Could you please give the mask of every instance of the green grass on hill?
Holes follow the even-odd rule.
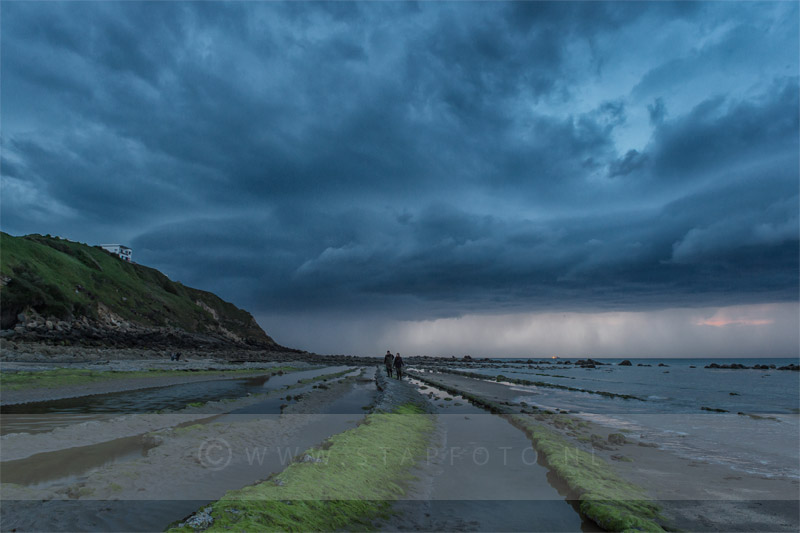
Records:
[[[219,325],[243,338],[260,343],[273,343],[248,312],[240,309],[211,293],[191,288],[173,281],[157,270],[140,265],[128,263],[99,248],[54,237],[35,235],[16,237],[0,232],[0,271],[5,281],[1,289],[3,328],[13,323],[17,314],[29,306],[41,315],[65,319],[76,317],[98,318],[98,304],[102,304],[124,319],[150,327],[171,326],[195,333],[213,333]],[[216,318],[203,305],[213,310]]]

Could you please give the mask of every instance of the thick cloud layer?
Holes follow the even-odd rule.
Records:
[[[188,284],[212,290],[263,317],[289,313],[320,317],[365,317],[380,321],[548,311],[632,311],[798,301],[798,15],[795,3],[541,3],[49,3],[12,2],[2,6],[2,228],[10,233],[50,233],[88,242],[121,241],[132,245],[136,259]]]

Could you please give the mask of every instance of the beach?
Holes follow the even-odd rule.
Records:
[[[798,499],[800,485],[796,473],[783,476],[768,476],[747,471],[746,466],[761,471],[764,465],[755,460],[752,465],[738,463],[739,469],[697,457],[687,457],[668,449],[650,436],[623,428],[624,444],[609,444],[609,435],[619,434],[620,426],[598,424],[598,416],[564,415],[543,416],[542,420],[577,448],[587,450],[607,463],[623,478],[644,489],[652,500],[657,501],[669,523],[682,530],[751,531],[765,531],[790,530],[797,525]],[[489,403],[509,407],[509,411],[526,411],[518,404],[537,395],[547,396],[546,388],[521,386],[484,380],[478,380],[454,374],[433,372],[420,374],[433,383],[483,398]],[[578,435],[559,416],[575,417],[586,424]],[[749,422],[776,423],[796,423],[796,415],[784,415],[783,421],[745,419]],[[787,448],[797,442],[790,426],[784,438],[789,442],[775,443]],[[798,463],[774,466],[776,470],[789,470]],[[718,417],[720,414],[697,414],[695,418]],[[701,422],[695,421],[684,424],[683,429],[690,430],[690,426]],[[594,446],[588,435],[599,436]],[[725,443],[719,443],[719,453],[725,452]]]
[[[2,522],[20,530],[161,530],[171,527],[201,530],[260,518],[263,504],[279,515],[282,500],[274,490],[329,507],[344,506],[349,522],[329,522],[310,508],[301,520],[323,529],[356,529],[367,524],[382,530],[523,531],[617,530],[620,524],[692,531],[792,531],[797,529],[798,479],[791,453],[793,424],[798,422],[786,389],[776,397],[757,395],[765,373],[790,383],[795,372],[706,369],[701,365],[671,361],[642,366],[551,364],[513,360],[456,361],[452,359],[414,358],[405,380],[388,379],[378,364],[325,365],[302,360],[234,363],[227,359],[189,355],[179,371],[161,358],[93,360],[57,365],[27,361],[3,363],[2,372],[23,377],[40,372],[71,372],[68,377],[85,381],[68,385],[10,390],[2,394]],[[315,478],[336,488],[334,496],[303,485],[303,472],[336,451],[352,475],[384,476],[398,491],[381,494],[381,506],[351,506],[370,497],[362,482],[350,486],[344,471],[327,469]],[[658,405],[658,388],[645,382],[662,379],[667,369],[674,373],[723,373],[712,396]],[[372,418],[410,405],[417,410],[396,420],[421,420],[408,428],[414,436],[393,468],[386,470],[384,455],[396,438],[390,436],[396,424]],[[739,431],[772,434],[773,455],[766,462],[747,458],[759,451],[744,439],[710,448],[706,440]],[[358,428],[372,420],[374,434],[365,449]],[[682,429],[682,448],[664,436]],[[605,493],[587,488],[599,479],[609,487]],[[228,501],[253,502],[262,501],[232,508]],[[706,411],[701,407],[727,408],[725,413]],[[369,449],[376,454],[370,462],[362,459]],[[751,391],[729,394],[749,383]]]

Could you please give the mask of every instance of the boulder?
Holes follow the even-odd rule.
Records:
[[[624,360],[617,365],[619,366],[632,366],[632,365],[631,361],[627,360]]]
[[[201,530],[209,528],[213,524],[214,520],[211,515],[212,507],[209,506],[194,514],[181,525],[190,527],[196,530]]]

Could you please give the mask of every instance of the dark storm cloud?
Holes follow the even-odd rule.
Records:
[[[656,98],[653,104],[648,105],[647,108],[649,113],[650,121],[651,125],[658,125],[662,123],[666,115],[666,110],[664,104],[663,98]]]
[[[20,2],[5,5],[2,22],[3,186],[2,224],[4,231],[53,233],[88,241],[124,240],[133,244],[137,260],[160,268],[177,280],[214,291],[260,314],[277,309],[378,314],[393,317],[453,316],[461,313],[554,309],[633,309],[796,299],[798,286],[798,132],[797,49],[781,45],[797,33],[796,6],[681,3],[286,3],[77,3],[44,5]],[[691,48],[658,42],[659,29],[680,18],[671,31],[699,39]],[[640,77],[626,83],[609,75],[623,63]],[[720,82],[727,72],[737,72],[739,83]]]
[[[778,80],[769,92],[751,101],[729,103],[724,97],[713,97],[700,103],[686,115],[658,128],[655,133],[653,155],[655,171],[659,176],[670,180],[692,178],[697,178],[698,173],[730,170],[735,167],[782,155],[790,156],[797,151],[798,113],[798,89],[797,78]]]

